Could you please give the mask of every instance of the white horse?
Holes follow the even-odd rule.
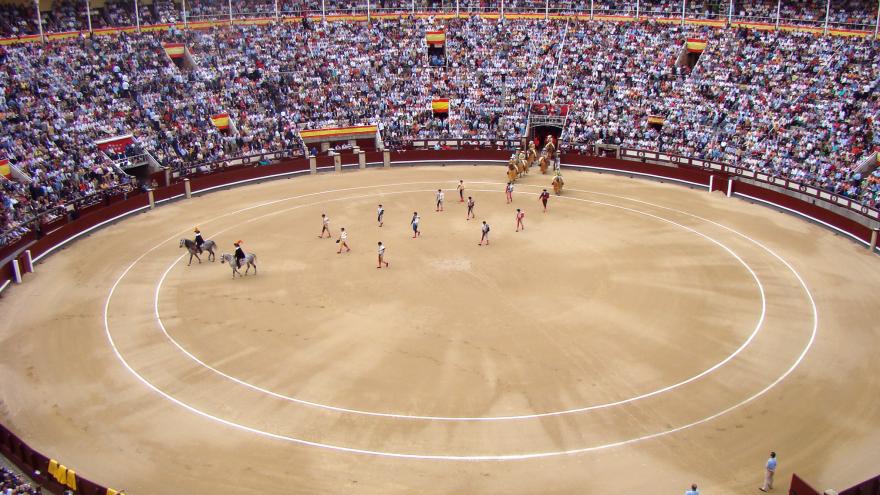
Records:
[[[253,267],[255,271],[255,275],[257,274],[256,257],[255,253],[247,253],[245,258],[243,260],[247,267],[244,275],[240,273],[239,269],[236,265],[236,261],[233,255],[225,253],[221,255],[221,264],[227,263],[231,266],[234,280],[236,274],[242,276],[247,275],[251,267]]]
[[[186,247],[190,255],[188,266],[191,265],[191,262],[194,255],[201,264],[201,260],[198,255],[199,249],[195,242],[189,239],[180,239],[180,243],[179,247],[182,248]],[[215,255],[214,250],[216,247],[216,243],[212,240],[205,240],[202,245],[201,248],[203,252],[207,252],[209,261],[215,261]]]

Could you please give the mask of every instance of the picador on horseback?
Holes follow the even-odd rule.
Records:
[[[194,257],[201,263],[200,255],[203,253],[208,253],[208,260],[213,262],[215,258],[214,249],[217,247],[215,242],[209,239],[205,240],[202,236],[197,226],[194,230],[195,236],[195,240],[187,239],[180,239],[179,247],[187,249],[189,256],[188,266],[191,264]]]
[[[236,263],[236,267],[240,269],[241,267],[241,261],[245,259],[246,255],[241,246],[243,242],[239,240],[234,243],[235,248],[234,256]]]
[[[204,240],[202,236],[198,227],[194,228],[195,237],[194,241],[200,255],[203,251],[202,247],[205,241]]]

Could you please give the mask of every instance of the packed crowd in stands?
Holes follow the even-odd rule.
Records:
[[[5,467],[0,466],[0,494],[7,495],[41,495],[43,491],[38,487],[32,486],[28,480]]]
[[[606,26],[601,29],[618,33],[613,36],[589,34],[583,42],[617,43],[616,49],[595,54],[572,49],[563,54],[563,65],[577,68],[563,73],[571,79],[559,86],[563,98],[577,97],[579,108],[568,127],[568,139],[583,149],[596,142],[619,144],[627,147],[663,151],[737,165],[810,184],[877,206],[880,197],[880,173],[864,176],[855,168],[861,159],[880,148],[880,101],[876,94],[880,80],[877,43],[803,34],[734,30],[708,32],[710,43],[693,72],[685,67],[657,66],[653,60],[670,58],[673,53],[661,51],[671,30],[638,29],[636,33],[625,33],[622,27]],[[665,118],[662,127],[650,126],[647,118],[650,114]],[[638,51],[618,43],[634,41]],[[599,63],[585,64],[586,56]]]
[[[404,147],[416,139],[515,140],[524,134],[531,104],[571,104],[563,139],[565,149],[588,153],[598,143],[664,151],[740,165],[807,182],[875,205],[880,203],[880,173],[861,174],[856,165],[880,147],[879,43],[868,39],[660,24],[509,20],[504,22],[474,17],[447,20],[403,18],[363,24],[304,21],[195,30],[178,29],[111,36],[79,37],[42,44],[11,45],[0,50],[0,153],[32,181],[0,180],[0,246],[14,240],[32,227],[27,221],[40,212],[46,218],[65,213],[54,207],[103,191],[130,191],[140,185],[121,170],[131,156],[147,151],[158,163],[185,174],[204,163],[269,152],[303,153],[299,129],[366,124],[378,124],[387,147]],[[443,28],[447,33],[445,67],[431,67],[424,31]],[[705,38],[709,44],[694,68],[676,63],[686,37]],[[111,156],[96,147],[96,140],[131,133],[136,141],[120,156]],[[173,62],[162,49],[162,42],[185,43],[191,56]],[[431,99],[449,98],[451,111],[443,119],[431,111]],[[228,112],[232,124],[228,130],[217,129],[210,117]],[[663,126],[648,125],[647,116],[663,117]]]
[[[781,24],[823,27],[826,19],[826,2],[821,0],[749,0],[572,0],[549,2],[538,0],[504,0],[505,12],[544,12],[546,8],[553,12],[624,16],[653,17],[726,20],[759,22],[775,24],[778,16]],[[365,14],[369,7],[373,12],[448,11],[473,12],[500,11],[502,0],[276,0],[234,0],[231,4],[224,0],[187,0],[185,16],[182,2],[173,0],[155,0],[150,3],[139,2],[137,13],[141,25],[183,23],[184,18],[190,22],[233,18],[274,17],[276,12],[281,16],[301,16],[305,14]],[[832,0],[827,13],[829,27],[866,30],[873,30],[877,23],[878,4],[870,0]],[[43,28],[46,33],[89,30],[89,21],[83,0],[52,0],[52,8],[42,13]],[[0,4],[0,37],[12,37],[38,33],[36,10],[32,4]],[[107,0],[101,7],[92,7],[91,29],[137,25],[135,0]]]

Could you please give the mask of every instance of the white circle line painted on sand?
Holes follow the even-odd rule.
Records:
[[[760,294],[761,304],[760,315],[754,329],[745,341],[732,353],[714,365],[691,377],[670,385],[626,399],[600,404],[564,410],[530,414],[481,417],[414,415],[371,411],[335,406],[302,399],[282,394],[248,382],[220,370],[201,360],[182,345],[168,332],[161,317],[159,307],[159,297],[162,286],[168,274],[187,254],[182,255],[170,264],[159,279],[154,291],[154,316],[162,333],[177,349],[198,365],[228,380],[260,393],[291,402],[342,413],[398,419],[436,421],[460,421],[464,422],[524,420],[580,413],[620,406],[662,394],[684,386],[708,375],[728,363],[738,355],[751,343],[761,330],[766,316],[766,297],[763,285],[754,270],[734,251],[719,241],[698,231],[665,218],[627,207],[585,199],[568,197],[564,199],[586,202],[624,210],[659,220],[676,226],[704,238],[728,252],[747,270],[754,280]],[[337,198],[325,201],[294,206],[262,215],[218,231],[217,234],[221,234],[240,225],[301,208],[314,206],[331,201],[343,201],[375,196],[376,194]],[[411,191],[398,191],[383,194],[407,194],[423,192],[433,192],[433,190],[413,190]],[[472,189],[479,192],[501,192],[492,190]],[[203,224],[213,220],[206,220]]]
[[[755,400],[765,394],[789,376],[803,360],[814,342],[818,331],[818,311],[812,294],[801,276],[789,263],[776,253],[761,243],[733,229],[695,215],[682,212],[686,215],[709,222],[736,234],[760,247],[784,264],[795,276],[809,299],[813,318],[813,324],[810,339],[793,364],[774,381],[761,390],[749,397],[717,413],[702,419],[663,431],[626,440],[586,448],[524,454],[471,456],[427,455],[386,452],[351,448],[310,441],[289,436],[276,434],[243,425],[211,415],[179,400],[156,387],[133,369],[120,353],[109,331],[108,315],[109,305],[115,291],[124,276],[142,259],[148,255],[151,250],[143,254],[130,264],[113,284],[104,305],[104,325],[105,333],[116,357],[132,375],[150,389],[171,402],[195,414],[233,428],[271,438],[307,446],[317,447],[333,451],[405,459],[455,461],[500,461],[534,459],[590,452],[632,444],[641,441],[665,436],[709,422]],[[153,250],[177,237],[173,236],[167,240],[155,246]],[[673,209],[641,201],[643,203],[669,210]],[[628,200],[632,198],[620,197]]]

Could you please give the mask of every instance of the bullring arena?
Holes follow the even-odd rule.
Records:
[[[5,495],[326,494],[713,494],[880,495],[880,380],[876,371],[880,277],[880,4],[875,0],[361,0],[0,0],[0,493]]]
[[[3,297],[5,355],[3,420],[35,448],[129,493],[592,493],[610,490],[673,492],[697,477],[704,489],[719,493],[750,493],[760,484],[760,461],[769,449],[785,452],[783,474],[795,469],[822,486],[841,486],[869,476],[876,467],[877,380],[871,365],[878,336],[872,312],[879,279],[877,259],[852,241],[790,215],[700,188],[584,171],[568,171],[566,189],[543,214],[536,194],[548,184],[547,176],[533,174],[517,182],[512,205],[505,202],[503,171],[500,167],[449,166],[365,170],[270,181],[182,199],[98,230],[39,263],[29,281]],[[195,224],[224,249],[240,238],[258,257],[259,273],[233,280],[227,266],[205,261],[188,266],[178,243]],[[350,253],[337,254],[333,240],[317,238],[322,211],[349,232]],[[454,191],[460,178],[476,203],[477,220],[467,220]],[[386,243],[390,269],[375,268],[375,242]],[[481,219],[492,225],[490,246],[477,246]],[[525,231],[514,232],[514,206],[527,211]],[[410,212],[420,211],[422,237],[411,238]],[[435,189],[447,190],[446,211],[434,212]],[[379,202],[388,211],[381,229],[373,218]]]

